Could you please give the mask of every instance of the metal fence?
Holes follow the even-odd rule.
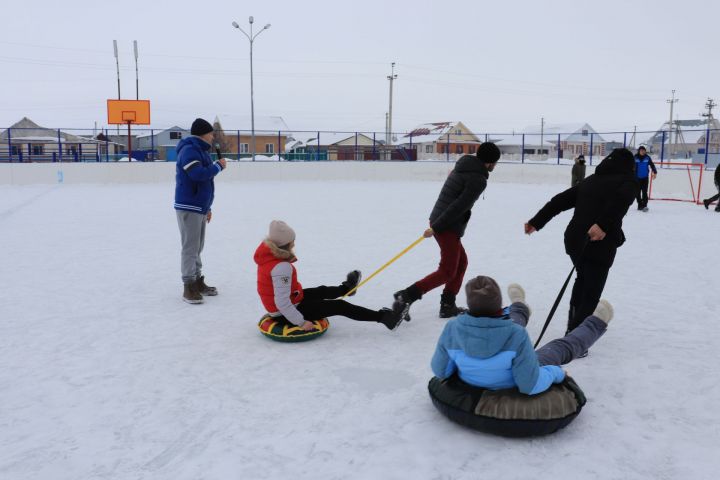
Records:
[[[702,163],[710,167],[716,166],[720,158],[720,130],[706,128],[671,131],[643,131],[592,132],[587,130],[572,132],[486,133],[448,132],[437,136],[399,131],[392,134],[393,142],[386,143],[386,132],[348,131],[255,131],[255,155],[252,154],[252,132],[248,130],[216,130],[211,155],[216,158],[218,149],[223,157],[236,161],[426,161],[453,162],[463,155],[474,154],[479,144],[485,141],[495,142],[501,150],[501,162],[550,164],[570,164],[581,153],[589,165],[597,163],[614,148],[625,147],[633,150],[642,144],[660,165],[667,162],[683,162]],[[132,158],[128,159],[128,137],[122,130],[108,129],[104,130],[64,128],[55,129],[11,127],[0,131],[0,162],[106,162],[129,161],[176,161],[176,144],[191,134],[185,129],[134,129],[131,136]]]

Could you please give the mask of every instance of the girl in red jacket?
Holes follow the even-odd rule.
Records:
[[[274,317],[283,317],[293,324],[307,331],[311,330],[315,327],[312,321],[336,315],[344,316],[356,320],[383,323],[388,329],[393,330],[401,323],[402,309],[398,308],[394,310],[386,308],[377,311],[354,305],[338,298],[346,294],[359,283],[362,273],[356,269],[347,274],[347,279],[338,286],[321,286],[304,290],[297,278],[297,272],[293,263],[297,260],[293,252],[295,237],[295,232],[285,222],[274,220],[270,224],[268,237],[258,246],[254,255],[254,260],[258,266],[257,275],[257,283],[258,293],[267,312]]]

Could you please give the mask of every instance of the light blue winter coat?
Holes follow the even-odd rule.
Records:
[[[508,317],[474,317],[465,313],[447,323],[439,339],[431,364],[434,374],[439,378],[444,379],[456,372],[463,381],[469,384],[494,390],[516,387],[523,393],[533,395],[545,391],[554,383],[561,383],[564,379],[564,371],[557,365],[540,366],[537,357],[525,328],[515,323]]]

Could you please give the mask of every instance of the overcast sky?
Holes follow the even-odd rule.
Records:
[[[3,2],[0,35],[0,127],[5,127],[26,116],[47,127],[89,127],[106,124],[105,100],[118,96],[112,39],[119,40],[123,98],[135,98],[135,75],[131,41],[138,40],[140,55],[140,97],[151,99],[153,127],[188,126],[197,115],[211,120],[219,114],[225,128],[249,129],[249,41],[230,24],[235,19],[245,29],[249,14],[255,17],[255,27],[273,24],[257,38],[254,47],[255,115],[281,115],[292,130],[383,130],[388,101],[390,62],[397,62],[393,112],[393,130],[404,131],[420,123],[459,120],[476,132],[507,132],[539,123],[541,115],[551,124],[586,121],[599,131],[658,128],[669,116],[668,99],[673,88],[680,100],[674,107],[681,118],[698,118],[708,96],[720,101],[717,23],[720,3],[700,0],[510,1],[305,1],[172,0],[73,1],[35,0],[31,2]]]

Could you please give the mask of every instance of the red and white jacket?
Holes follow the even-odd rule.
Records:
[[[296,269],[292,264],[297,260],[292,253],[278,248],[275,244],[268,240],[264,240],[257,248],[254,255],[255,262],[258,266],[257,273],[257,290],[263,305],[271,316],[282,316],[292,323],[299,326],[303,324],[305,319],[295,306],[303,300],[303,286],[298,282]]]

